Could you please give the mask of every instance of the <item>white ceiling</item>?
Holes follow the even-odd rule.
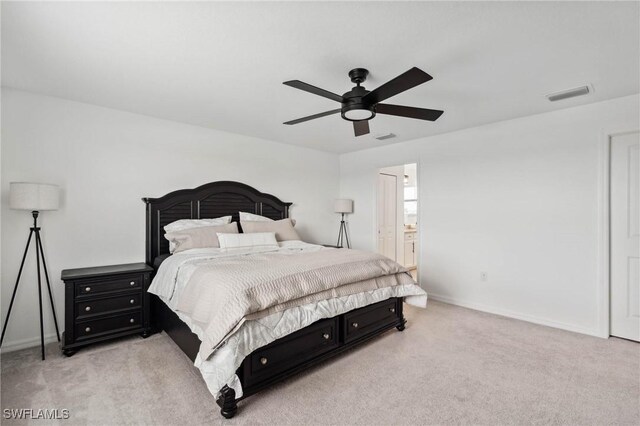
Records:
[[[347,152],[632,94],[640,92],[639,2],[546,3],[474,2],[239,3],[131,2],[102,3],[2,2],[2,85],[10,87],[327,151]],[[287,127],[281,122],[340,107],[337,103],[280,84],[285,80],[298,79],[342,95],[352,87],[346,72],[355,67],[367,67],[372,74],[364,85],[370,90],[414,66],[421,67],[435,79],[386,101],[390,103],[446,110],[436,123],[379,115],[370,123],[372,134],[355,139],[351,124],[335,115]],[[546,93],[591,83],[595,90],[594,94],[551,104],[543,97]],[[382,141],[374,140],[373,135],[393,131],[398,138]]]

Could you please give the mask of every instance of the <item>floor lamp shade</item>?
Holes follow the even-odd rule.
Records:
[[[337,213],[353,213],[353,200],[349,199],[336,199],[334,203],[334,212]]]
[[[10,182],[10,197],[9,204],[11,209],[38,211],[51,210],[57,210],[59,207],[59,188],[57,185],[37,183],[15,182]]]

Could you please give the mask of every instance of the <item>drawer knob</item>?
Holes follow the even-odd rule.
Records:
[[[90,310],[91,312],[91,307],[90,306],[86,306],[85,309],[85,311],[89,312]]]
[[[352,325],[353,328],[358,328],[358,326],[359,326],[357,322],[353,322]]]
[[[134,286],[135,285],[135,281],[131,281],[130,284],[130,286]]]
[[[266,365],[268,363],[268,359],[266,357],[262,357],[260,358],[260,362],[262,365]]]
[[[91,291],[91,287],[86,287],[85,290],[85,292],[90,292]]]
[[[329,333],[325,333],[324,332],[323,337],[325,340],[329,340],[330,339],[330,335]]]
[[[135,299],[131,299],[130,302],[130,304],[134,304],[135,303]]]
[[[86,333],[89,333],[91,331],[91,327],[86,327],[85,330]]]
[[[132,317],[130,320],[130,323],[134,323],[135,321],[134,317],[133,319]]]
[[[395,313],[395,308],[391,308],[388,310],[392,313]]]

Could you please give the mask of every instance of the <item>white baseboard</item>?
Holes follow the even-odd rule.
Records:
[[[40,345],[40,336],[24,339],[11,341],[4,343],[0,349],[0,353],[7,353]],[[44,335],[45,344],[57,341],[57,337],[55,333]]]
[[[532,323],[555,328],[602,338],[603,337],[597,328],[587,328],[580,326],[556,321],[507,310],[473,302],[466,301],[456,298],[429,293],[428,295],[429,299],[467,308],[480,311],[502,316]]]
[[[602,338],[606,338],[609,336],[603,336],[598,329],[591,329],[575,325],[519,313],[501,308],[497,308],[474,302],[466,301],[456,298],[429,293],[428,295],[429,299],[450,304],[515,319],[578,333]],[[4,344],[0,349],[0,353],[7,353],[40,345],[40,339],[38,335],[37,337],[11,341]],[[57,341],[56,335],[53,332],[52,334],[45,335],[45,344]]]

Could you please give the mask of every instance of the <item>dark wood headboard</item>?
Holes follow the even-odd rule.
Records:
[[[179,219],[196,219],[213,218],[230,215],[233,221],[239,221],[239,211],[257,214],[276,220],[287,218],[289,214],[289,207],[292,203],[284,202],[272,195],[261,192],[250,186],[239,182],[229,181],[219,181],[206,184],[193,189],[183,189],[172,192],[159,198],[142,198],[146,205],[146,263],[152,265],[156,257],[169,252],[169,243],[164,237],[164,226]]]

